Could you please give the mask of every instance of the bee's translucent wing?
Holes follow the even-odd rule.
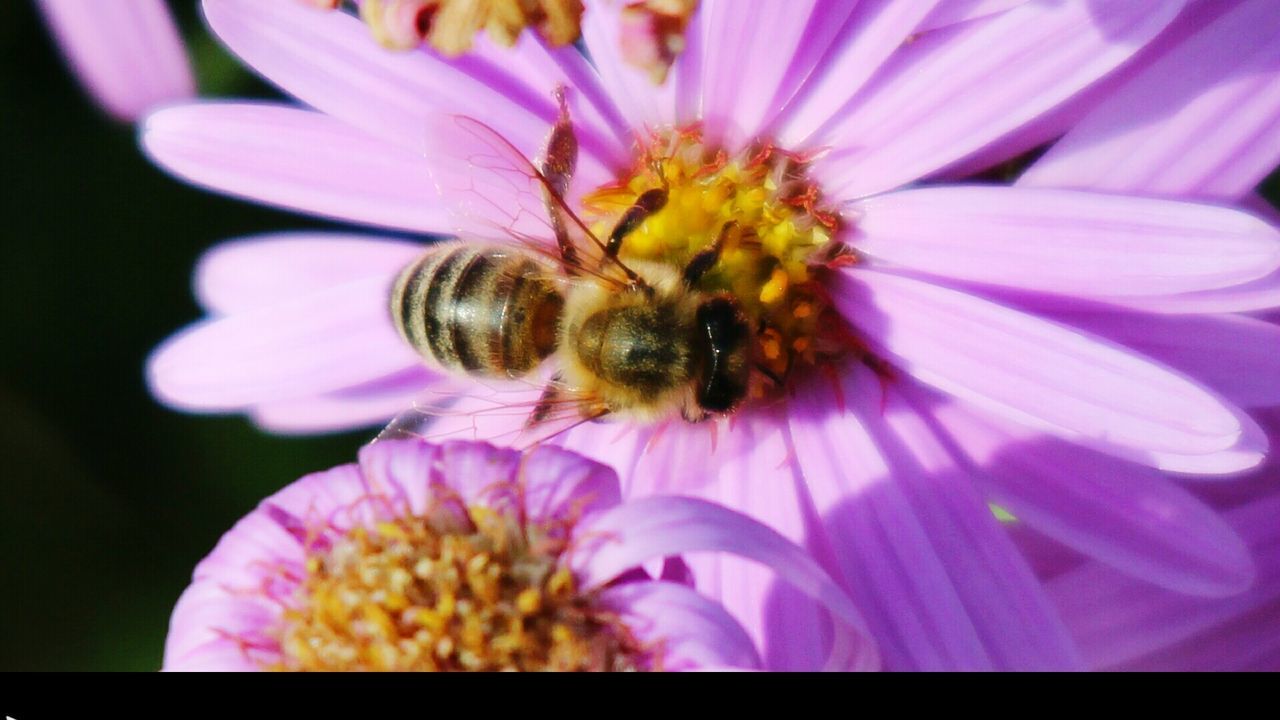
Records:
[[[392,420],[374,440],[417,438],[438,442],[454,439],[491,442],[503,446],[526,448],[548,440],[580,424],[599,418],[582,410],[590,405],[589,399],[551,380],[543,382],[520,380],[503,381],[468,379],[424,391],[411,407]]]
[[[429,153],[435,158],[449,158],[453,161],[433,163],[432,172],[436,187],[453,220],[453,231],[461,237],[535,247],[573,272],[584,268],[593,274],[605,264],[603,246],[555,186],[521,150],[497,131],[475,118],[459,115],[438,114],[429,118],[427,132]],[[557,225],[569,234],[567,241],[574,249],[577,258],[566,262],[557,246]],[[610,274],[603,278],[615,283],[621,281]]]
[[[445,161],[433,163],[432,172],[434,182],[454,221],[454,230],[459,236],[504,241],[514,232],[522,236],[552,239],[552,228],[541,193],[542,181],[534,165],[513,145],[496,131],[474,118],[458,115],[439,114],[429,117],[427,131],[428,154]]]

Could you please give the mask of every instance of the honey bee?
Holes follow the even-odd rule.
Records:
[[[502,245],[464,240],[435,244],[401,273],[391,292],[390,311],[399,333],[430,364],[449,373],[500,379],[524,378],[551,361],[555,370],[525,425],[541,423],[557,408],[569,408],[582,422],[612,416],[649,422],[678,414],[692,423],[735,410],[747,396],[754,332],[746,314],[731,294],[699,291],[698,280],[715,265],[731,226],[726,224],[718,239],[680,268],[664,263],[622,260],[619,255],[629,233],[666,204],[666,189],[647,190],[624,212],[606,239],[597,238],[571,210],[564,197],[576,166],[577,143],[563,93],[558,93],[560,111],[536,166],[490,128],[471,118],[454,118],[537,184],[556,246],[531,242]]]

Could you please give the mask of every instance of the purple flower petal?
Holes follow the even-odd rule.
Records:
[[[1017,157],[1059,139],[1088,116],[1092,110],[1156,61],[1237,4],[1238,0],[1227,0],[1223,2],[1189,2],[1169,25],[1121,66],[1061,106],[1011,134],[1003,137],[960,162],[946,168],[945,175],[952,178],[962,178],[988,170],[1000,163]]]
[[[698,592],[713,598],[739,621],[761,649],[765,668],[772,671],[809,672],[827,669],[828,657],[836,640],[831,621],[818,602],[782,581],[766,567],[731,555],[705,554],[688,558]],[[790,482],[784,487],[773,491],[769,494],[774,498],[795,489]],[[770,521],[783,513],[776,508],[765,515]]]
[[[442,443],[430,474],[433,484],[447,492],[455,493],[461,502],[468,507],[487,507],[494,510],[509,511],[521,507],[513,486],[520,474],[521,455],[518,451],[507,448],[497,448],[486,444],[460,441]]]
[[[417,357],[392,328],[385,305],[392,277],[382,276],[355,281],[298,297],[260,309],[199,323],[164,342],[148,360],[148,379],[152,392],[165,402],[180,407],[211,411],[235,410],[262,403],[300,398],[342,389],[419,365]]]
[[[1195,671],[1280,672],[1280,599],[1273,598],[1271,602],[1255,612],[1240,615],[1209,631],[1125,665],[1122,669],[1148,670],[1185,669]]]
[[[485,35],[478,36],[466,58],[455,60],[482,79],[493,80],[497,69],[513,78],[501,86],[508,94],[541,112],[546,112],[548,99],[553,98],[556,88],[564,86],[569,92],[575,127],[587,158],[607,160],[610,165],[624,166],[630,163],[631,157],[627,150],[635,138],[635,126],[627,122],[610,91],[583,53],[573,46],[552,49],[535,33],[522,33],[513,48],[496,45]]]
[[[754,645],[740,625],[718,604],[681,585],[665,582],[627,583],[606,589],[598,595],[602,606],[616,610],[629,629],[642,644],[656,644],[660,649],[662,670],[683,671],[711,668],[760,669],[761,664]]]
[[[634,432],[640,452],[625,461],[622,465],[630,470],[629,495],[669,494],[707,489],[716,479],[719,469],[726,463],[734,462],[737,456],[734,450],[740,445],[736,425],[722,444],[721,429],[688,424],[681,421],[671,421],[650,427],[641,427]],[[742,438],[754,434],[751,429],[743,428]],[[580,443],[580,447],[586,447],[586,443]]]
[[[271,105],[205,103],[179,106],[149,115],[141,131],[141,144],[153,161],[178,176],[203,187],[270,204],[332,218],[428,233],[439,232],[449,227],[448,217],[440,207],[426,162],[418,155],[379,140],[324,114]]]
[[[819,382],[807,383],[798,391],[790,424],[797,458],[824,519],[843,577],[869,622],[890,669],[1066,669],[1079,665],[1075,652],[1032,573],[972,486],[969,475],[956,465],[915,412],[893,394],[883,397],[871,372],[861,368],[842,379],[840,391],[854,407],[844,412],[833,407],[830,388]]]
[[[705,30],[703,41],[716,51],[705,56],[703,64],[701,116],[711,136],[719,138],[732,152],[757,135],[764,124],[794,92],[810,71],[852,8],[852,4],[827,0],[764,0],[753,4],[746,12],[741,3],[730,0],[707,0],[702,10]],[[760,52],[767,45],[769,52]]]
[[[1280,455],[1272,453],[1254,472],[1229,482],[1196,482],[1193,489],[1199,497],[1220,510],[1241,506],[1271,496],[1279,486],[1276,481],[1280,478]],[[1269,408],[1256,410],[1257,419],[1263,431],[1272,438],[1280,437],[1280,405]],[[1196,481],[1203,479],[1199,477],[1186,478]]]
[[[271,528],[271,542],[298,552],[296,560],[300,566],[303,561],[303,545],[307,530],[332,528],[344,531],[359,524],[372,522],[388,509],[385,504],[374,501],[374,496],[409,498],[404,492],[408,489],[381,477],[372,483],[357,463],[349,463],[323,471],[312,473],[285,487],[260,504],[258,509],[244,519]],[[226,565],[206,574],[210,577],[224,578],[238,566],[257,567],[253,561],[264,556],[260,550],[257,555],[250,553],[228,557]],[[290,534],[293,543],[285,543],[273,538],[277,530]],[[197,579],[205,577],[201,572],[202,564],[197,569]],[[226,542],[229,532],[220,543]]]
[[[626,498],[651,493],[650,486],[662,484],[674,484],[674,478],[665,478],[646,472],[642,478],[636,478],[635,467],[646,454],[646,442],[651,434],[648,428],[621,427],[607,423],[586,423],[570,429],[556,439],[561,446],[597,460],[614,468],[619,473],[622,492]]]
[[[1049,579],[1081,565],[1087,560],[1084,556],[1063,544],[1041,533],[1024,522],[1002,522],[1004,528],[1017,545],[1020,553],[1039,578],[1043,580]]]
[[[1148,298],[1113,298],[1108,302],[1133,308],[1144,312],[1161,314],[1251,312],[1280,308],[1280,270],[1262,278],[1242,285],[1214,290]],[[1240,206],[1276,228],[1280,228],[1280,212],[1264,198],[1256,194],[1251,194],[1242,199]]]
[[[1258,567],[1257,581],[1244,592],[1228,598],[1204,599],[1153,588],[1093,562],[1048,581],[1048,588],[1092,667],[1107,668],[1136,664],[1141,667],[1143,657],[1194,640],[1193,651],[1203,642],[1212,643],[1215,632],[1232,632],[1231,623],[1270,607],[1273,614],[1280,599],[1280,523],[1275,522],[1280,509],[1279,494],[1227,513],[1228,522],[1248,541]],[[1269,629],[1275,625],[1269,620],[1257,628],[1263,634],[1252,641],[1269,644],[1273,651],[1277,638]],[[1238,659],[1247,659],[1253,649],[1248,642],[1237,646]]]
[[[403,382],[398,392],[393,390],[373,393],[357,393],[351,391],[263,403],[253,407],[250,414],[254,423],[266,431],[283,434],[309,434],[335,432],[384,424],[406,408],[426,389],[440,380],[424,370],[414,377]]]
[[[860,95],[853,109],[821,136],[821,142],[839,149],[824,158],[823,187],[832,196],[854,199],[897,187],[946,167],[1050,111],[1120,65],[1170,22],[1184,3],[1178,0],[1138,4],[1121,0],[1100,0],[1093,2],[1030,2],[959,32],[925,36],[896,55]]]
[[[1148,451],[1141,460],[1144,464],[1173,473],[1182,474],[1181,480],[1197,481],[1234,480],[1233,476],[1258,467],[1267,456],[1270,445],[1269,437],[1250,415],[1237,408],[1232,408],[1232,412],[1242,429],[1240,438],[1233,447],[1227,450],[1208,454],[1198,454],[1191,452],[1172,452]],[[1099,443],[1094,449],[1120,457],[1134,458],[1120,449]]]
[[[260,671],[261,667],[234,639],[224,638],[201,645],[172,662],[166,661],[163,670],[171,672],[251,672]]]
[[[571,434],[576,446],[619,466],[629,497],[674,493],[690,493],[753,517],[810,552],[829,572],[833,566],[824,530],[783,433],[785,415],[777,411],[761,410],[734,417],[731,425],[673,423],[657,428],[643,428],[620,436],[616,428],[604,434],[577,427]],[[728,553],[687,556],[699,591],[723,604],[756,640],[769,670],[812,671],[824,667],[834,640],[831,624],[818,603],[786,583],[767,567]]]
[[[437,475],[444,447],[411,440],[393,440],[374,443],[361,447],[358,457],[359,477],[358,484],[366,494],[383,496],[401,504],[396,509],[404,514],[425,515],[429,511],[434,495],[433,480]]]
[[[879,665],[874,643],[865,635],[865,625],[846,595],[808,554],[766,526],[717,505],[693,498],[668,496],[637,499],[597,515],[578,528],[582,542],[570,562],[587,585],[601,585],[626,570],[653,558],[706,551],[727,552],[760,562],[774,571],[776,575],[824,605],[843,627],[848,645],[834,650],[843,669],[871,669]]]
[[[1164,295],[1216,288],[1252,281],[1280,268],[1280,232],[1249,214],[1215,206],[1064,190],[1017,190],[985,186],[953,186],[891,193],[861,201],[852,206],[857,236],[853,243],[859,251],[904,268],[967,281],[1077,296]]]
[[[627,64],[619,50],[621,46],[621,3],[595,3],[582,17],[582,34],[596,70],[631,128],[666,126],[676,122],[676,85],[689,86],[691,79],[701,79],[695,74],[690,75],[689,70],[697,67],[689,61],[690,50],[696,51],[696,47],[687,47],[664,85],[655,85],[644,71]],[[685,37],[692,41],[699,32],[699,21],[696,14]]]
[[[430,483],[467,505],[506,509],[518,504],[525,519],[534,522],[570,520],[617,505],[621,499],[616,475],[611,468],[554,446],[541,446],[524,453],[470,441],[450,441],[436,446],[416,440],[379,440],[360,449],[360,465],[367,478],[407,490],[413,512],[424,513],[428,507],[426,489]]]
[[[976,476],[991,500],[1037,531],[1132,576],[1184,593],[1206,596],[1228,595],[1246,589],[1254,575],[1249,553],[1237,534],[1209,507],[1155,471],[1007,423],[977,416],[952,402],[932,401],[930,412],[978,468]]]
[[[551,445],[541,445],[524,454],[520,471],[526,516],[534,521],[583,516],[615,506],[622,501],[617,474],[612,468]]]
[[[201,306],[215,314],[228,314],[255,309],[351,281],[377,276],[392,277],[425,251],[420,243],[379,239],[375,237],[329,233],[290,232],[247,237],[219,244],[199,258],[195,272],[195,292]]]
[[[834,565],[821,523],[784,435],[785,415],[774,410],[734,418],[731,431],[718,433],[713,444],[704,428],[682,423],[663,432],[648,452],[622,466],[631,470],[634,494],[658,492],[695,491],[703,498],[737,510],[764,523],[793,542],[804,546],[830,571]],[[688,558],[699,591],[721,602],[743,625],[762,650],[768,670],[810,671],[822,668],[833,640],[831,625],[818,604],[783,582],[763,565],[728,554],[700,554]]]
[[[271,564],[286,565],[303,562],[304,556],[302,543],[265,512],[259,509],[244,517],[220,539],[215,548],[194,569],[193,578],[198,581],[213,577],[221,582],[224,589],[245,591],[258,589],[266,576],[272,572]],[[349,477],[349,472],[334,468],[332,477]],[[331,478],[323,478],[318,484],[325,484]],[[317,508],[317,512],[324,512],[329,508]],[[248,560],[261,561],[254,563],[245,562]]]
[[[1119,299],[1119,303],[1139,311],[1161,314],[1251,312],[1280,308],[1280,270],[1263,278],[1246,284],[1215,290],[1169,296]]]
[[[212,652],[211,645],[227,643],[234,647],[243,662],[242,668],[237,661],[236,667],[245,670],[258,670],[258,666],[237,647],[231,637],[242,635],[256,635],[273,622],[280,612],[280,606],[263,597],[243,592],[236,595],[216,580],[196,581],[185,590],[174,608],[164,651],[164,670],[200,670],[202,657],[211,669],[226,669],[225,661],[234,659],[217,651],[218,662],[212,662],[207,658]]]
[[[1280,14],[1268,2],[1241,2],[1141,70],[1061,139],[1020,178],[1019,184],[1235,200],[1249,191],[1280,163],[1280,40]]]
[[[784,144],[794,147],[802,146],[809,137],[829,122],[839,117],[840,113],[889,56],[898,50],[935,6],[940,6],[936,0],[921,0],[905,3],[888,0],[863,0],[852,7],[852,14],[845,23],[840,39],[833,49],[814,69],[797,94],[777,116],[775,133]]]
[[[427,49],[393,54],[376,44],[363,24],[345,13],[319,12],[292,2],[260,2],[256,0],[205,0],[203,5],[208,22],[216,35],[249,65],[305,103],[384,140],[421,152],[426,117],[442,111],[470,115],[499,126],[528,154],[536,150],[556,114],[551,84],[534,89],[493,61],[477,55],[447,61]],[[610,128],[593,127],[589,122],[595,115],[581,114],[584,151],[606,158],[621,156],[624,149]],[[502,64],[522,62],[516,54],[502,55]]]
[[[584,424],[557,438],[564,445],[618,468],[628,497],[687,491],[760,520],[792,541],[806,546],[821,561],[831,555],[820,540],[824,535],[781,430],[785,419],[778,412],[760,412],[735,416],[731,429],[710,423],[692,425],[680,421],[656,428],[632,428],[612,423]],[[722,604],[745,628],[762,650],[768,670],[816,670],[825,666],[833,640],[832,626],[819,604],[780,580],[774,572],[753,561],[725,553],[701,553],[685,559],[693,571],[698,591]]]
[[[1280,405],[1280,356],[1275,352],[1280,346],[1280,326],[1244,316],[1230,315],[1153,316],[1148,314],[1084,312],[1055,315],[1054,319],[1069,325],[1080,327],[1134,349],[1207,385],[1242,407]]]
[[[1149,452],[1202,455],[1228,450],[1241,441],[1245,431],[1237,412],[1200,386],[1125,349],[1085,333],[957,291],[904,277],[857,269],[833,281],[832,296],[845,317],[851,318],[872,344],[918,380],[1005,417],[1069,439]]]
[[[76,0],[39,0],[38,5],[77,77],[108,113],[121,120],[134,121],[152,107],[165,102],[188,98],[195,94],[195,84],[180,35],[163,0],[132,0],[128,2],[111,2]]]
[[[918,32],[927,32],[963,22],[967,22],[1009,10],[1028,1],[1026,0],[943,0],[925,19],[918,28]]]
[[[1275,672],[1280,669],[1280,603],[1274,603],[1255,612],[1244,614],[1218,627],[1116,667],[1123,671],[1156,672]]]

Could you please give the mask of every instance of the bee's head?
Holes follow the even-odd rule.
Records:
[[[695,399],[699,407],[707,412],[722,413],[734,409],[747,394],[751,363],[752,335],[750,322],[736,300],[728,296],[713,296],[700,304],[697,310],[694,344],[696,367],[694,377],[696,384]]]

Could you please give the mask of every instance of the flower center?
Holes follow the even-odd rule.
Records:
[[[446,56],[456,56],[469,51],[476,35],[483,31],[494,42],[507,46],[512,46],[526,27],[533,29],[552,46],[559,47],[575,42],[579,38],[581,19],[584,9],[580,0],[362,0],[359,5],[360,15],[379,44],[394,50],[409,50],[426,42]],[[330,8],[338,7],[342,0],[309,0]]]
[[[652,81],[659,85],[665,82],[669,69],[686,44],[684,35],[698,5],[698,0],[637,0],[624,5],[620,13],[620,54],[627,62],[648,72]]]
[[[292,606],[284,614],[278,635],[281,658],[273,670],[481,671],[512,670],[630,670],[651,668],[654,661],[613,614],[596,606],[592,597],[579,591],[574,576],[558,561],[566,546],[564,527],[535,527],[486,508],[438,509],[425,517],[405,517],[378,523],[371,529],[357,527],[308,556],[305,575]]]
[[[820,279],[824,268],[854,260],[835,239],[841,228],[840,216],[825,205],[819,188],[807,175],[810,158],[782,150],[763,140],[732,156],[707,144],[697,126],[653,133],[633,169],[618,181],[595,190],[583,198],[584,218],[598,236],[606,237],[622,215],[645,191],[666,188],[667,203],[624,238],[619,257],[664,262],[682,268],[699,252],[712,247],[726,227],[723,248],[715,265],[698,280],[698,290],[731,293],[750,317],[756,329],[756,360],[766,379],[753,383],[752,394],[757,397],[783,383],[798,364],[815,364],[848,348],[849,338],[842,322],[830,322],[833,312]]]

